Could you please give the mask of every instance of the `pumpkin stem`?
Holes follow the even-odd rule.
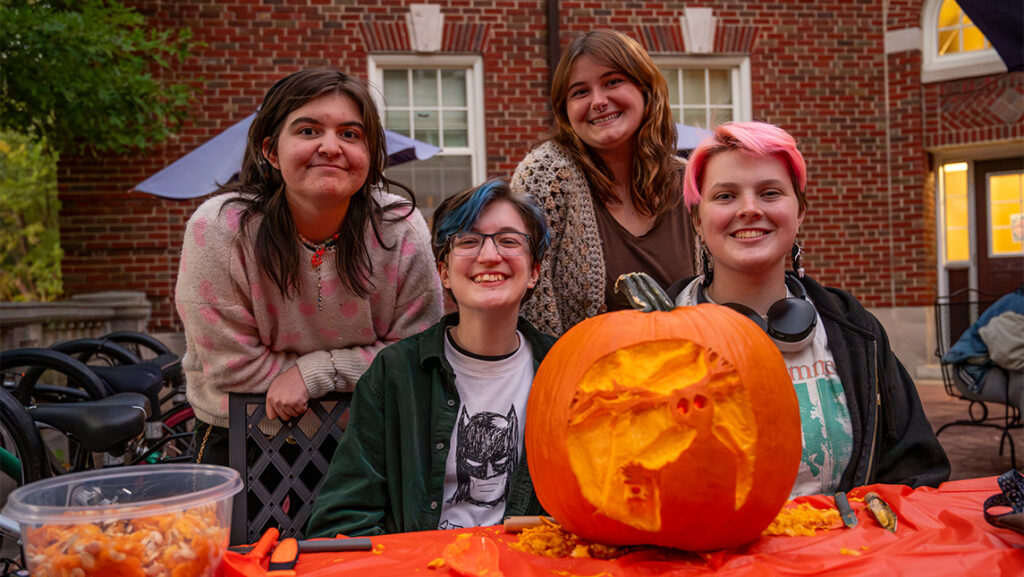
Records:
[[[628,299],[632,307],[643,312],[659,311],[666,312],[676,308],[675,304],[653,278],[642,272],[621,274],[616,281],[614,289],[616,293],[623,293]]]

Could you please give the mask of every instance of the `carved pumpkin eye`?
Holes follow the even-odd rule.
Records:
[[[796,476],[801,450],[800,422],[797,398],[780,352],[760,328],[738,313],[714,304],[662,312],[621,311],[588,319],[564,334],[546,356],[534,379],[527,413],[526,444],[531,476],[541,504],[568,530],[592,541],[613,545],[650,544],[693,550],[709,550],[740,545],[756,539],[785,503]]]

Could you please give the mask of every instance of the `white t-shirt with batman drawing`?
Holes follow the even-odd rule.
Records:
[[[523,453],[527,401],[534,376],[534,362],[531,349],[522,333],[518,333],[520,347],[510,356],[498,359],[473,356],[459,350],[448,335],[445,342],[445,354],[455,373],[455,384],[461,401],[456,426],[453,431],[446,466],[443,502],[439,530],[501,524],[504,515],[507,491]]]

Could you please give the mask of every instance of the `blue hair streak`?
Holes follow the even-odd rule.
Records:
[[[540,261],[550,244],[550,235],[543,212],[532,197],[512,192],[507,183],[499,179],[494,179],[486,182],[478,187],[462,191],[444,200],[434,213],[434,222],[432,228],[432,243],[436,259],[441,260],[446,255],[449,239],[454,235],[470,231],[478,221],[483,211],[493,202],[503,200],[513,204],[522,218],[530,236],[531,253],[535,263]]]

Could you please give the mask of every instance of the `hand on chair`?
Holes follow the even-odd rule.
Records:
[[[279,418],[283,420],[288,420],[303,415],[308,408],[309,392],[297,366],[293,366],[273,380],[267,392],[266,409],[267,417],[271,419]]]

